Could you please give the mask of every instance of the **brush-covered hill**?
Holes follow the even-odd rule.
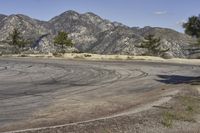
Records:
[[[42,21],[34,19],[24,15],[19,14],[7,16],[5,15],[0,15],[0,41],[5,40],[14,28],[18,28],[22,32],[23,36],[33,42],[30,47],[33,51],[37,51],[46,53],[55,51],[55,47],[53,44],[53,38],[57,33],[59,31],[65,31],[69,33],[69,37],[72,39],[75,44],[75,46],[80,52],[84,52],[104,54],[123,54],[140,55],[144,53],[144,50],[135,46],[139,45],[144,37],[149,34],[153,34],[156,36],[161,38],[162,42],[162,47],[170,48],[169,54],[173,55],[175,57],[186,57],[188,54],[187,48],[193,40],[192,38],[184,34],[178,32],[171,29],[160,28],[156,27],[143,27],[145,28],[129,27],[124,25],[118,22],[112,22],[108,20],[104,19],[99,16],[95,14],[90,12],[82,14],[78,13],[74,11],[67,11],[55,17],[48,21]],[[1,44],[6,45],[7,44]]]

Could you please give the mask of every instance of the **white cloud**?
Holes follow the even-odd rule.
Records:
[[[169,12],[165,11],[157,11],[153,13],[156,15],[165,15]]]
[[[183,19],[184,20],[181,20],[175,23],[179,26],[182,26],[183,24],[187,22],[187,21]]]

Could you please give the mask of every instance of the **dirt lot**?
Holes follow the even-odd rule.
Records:
[[[44,59],[18,58],[0,58],[0,132],[12,131],[25,132],[76,132],[109,132],[159,132],[177,132],[187,127],[188,131],[194,130],[198,132],[198,119],[193,119],[198,113],[198,104],[190,107],[183,101],[194,103],[198,103],[195,99],[199,99],[198,90],[198,85],[189,84],[198,79],[200,67],[198,65],[186,64],[150,62],[148,61],[83,61],[79,60],[75,61],[69,60]],[[191,113],[189,118],[184,118],[177,116],[177,112],[186,108],[189,110],[186,114]],[[178,107],[180,102],[182,106]]]

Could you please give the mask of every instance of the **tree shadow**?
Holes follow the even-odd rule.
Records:
[[[157,75],[160,79],[156,81],[167,84],[181,84],[185,83],[194,84],[200,84],[200,77],[185,76],[177,75]]]

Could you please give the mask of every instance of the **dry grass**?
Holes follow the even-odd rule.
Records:
[[[168,110],[163,112],[162,115],[162,124],[167,127],[172,127],[173,125],[173,121],[181,121],[192,122],[196,122],[195,117],[200,111],[200,99],[197,92],[195,93],[194,91],[190,90],[190,92],[186,94],[176,96],[176,102],[172,107],[172,109],[168,109]]]
[[[74,53],[68,53],[64,54],[63,58],[70,59],[74,59],[75,57],[75,59],[79,57],[79,58],[89,60],[165,60],[159,57],[143,56],[139,56],[123,55],[101,55],[97,54],[81,53],[80,54]]]
[[[92,60],[143,60],[154,61],[174,63],[181,63],[196,64],[200,64],[200,60],[196,59],[184,59],[178,58],[168,59],[164,59],[160,57],[150,56],[142,56],[126,55],[104,55],[98,54],[82,53],[67,53],[63,55],[63,58],[70,59],[74,59],[74,57],[78,57],[76,56],[83,58],[81,59]]]
[[[23,54],[3,55],[1,56],[5,57],[29,57],[36,58],[34,57],[43,58],[48,58],[65,59],[74,59],[91,60],[97,60],[95,61],[108,60],[142,60],[158,62],[174,63],[189,64],[200,64],[200,60],[198,59],[184,59],[178,58],[168,59],[164,59],[160,57],[148,56],[143,56],[125,55],[102,55],[98,54],[82,53],[68,53],[62,54],[56,53],[58,54],[53,54],[49,53],[49,54]]]

